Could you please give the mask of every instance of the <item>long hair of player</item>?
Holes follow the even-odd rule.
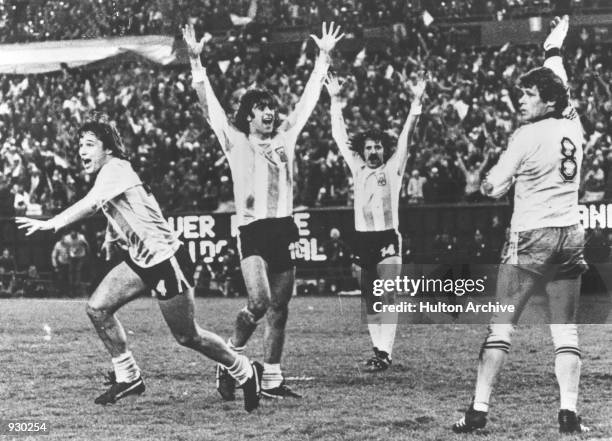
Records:
[[[275,111],[274,122],[274,133],[280,123],[278,116],[278,104],[272,93],[266,90],[258,89],[249,89],[241,96],[239,107],[235,115],[235,119],[234,124],[236,128],[248,136],[250,129],[250,122],[249,118],[253,118],[253,108],[258,105],[266,106],[267,105]]]
[[[354,135],[351,140],[351,150],[356,151],[365,162],[366,159],[364,154],[365,142],[369,139],[376,142],[380,142],[383,147],[383,161],[385,164],[393,154],[395,150],[397,142],[396,138],[388,133],[378,129],[371,129]]]
[[[127,153],[115,124],[106,114],[99,112],[92,112],[77,131],[77,141],[85,132],[92,132],[102,143],[104,150],[110,150],[112,155],[120,159],[129,160]]]

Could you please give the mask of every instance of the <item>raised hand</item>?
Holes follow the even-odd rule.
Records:
[[[329,54],[333,49],[338,41],[344,37],[344,33],[340,34],[340,27],[338,26],[334,27],[334,22],[330,22],[329,29],[327,29],[327,23],[323,21],[322,28],[322,34],[321,38],[319,38],[313,34],[310,35],[318,46],[320,51]]]
[[[563,44],[565,38],[567,34],[569,27],[569,15],[565,15],[561,18],[557,16],[551,22],[551,31],[546,39],[544,43],[544,49],[549,50],[555,48],[560,49]]]
[[[431,81],[431,73],[423,71],[419,71],[417,74],[417,80],[416,84],[410,86],[411,90],[414,95],[414,101],[421,103],[425,95],[425,91],[426,89],[427,83]]]
[[[491,194],[493,191],[493,185],[491,184],[485,179],[481,184],[481,193],[482,193],[487,196]]]
[[[187,24],[182,28],[183,38],[187,46],[188,52],[190,57],[199,57],[203,49],[205,41],[205,37],[202,37],[199,42],[196,40],[194,27],[191,24]]]
[[[324,81],[324,84],[327,89],[330,96],[332,97],[336,97],[340,95],[342,84],[337,77],[330,73],[328,73]]]
[[[26,236],[30,235],[37,231],[49,230],[53,228],[49,221],[36,219],[25,217],[16,217],[15,221],[18,225],[18,229],[27,229]]]

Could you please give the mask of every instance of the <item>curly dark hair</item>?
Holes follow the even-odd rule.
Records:
[[[396,147],[396,141],[395,137],[385,132],[378,129],[372,129],[354,135],[351,140],[351,150],[356,151],[365,162],[364,149],[366,140],[379,141],[383,147],[384,151],[383,156],[383,162],[387,162],[394,152]]]
[[[253,117],[253,113],[252,111],[255,106],[266,106],[266,105],[275,110],[274,134],[280,123],[276,110],[278,108],[278,104],[272,93],[266,90],[258,89],[250,89],[240,98],[240,104],[235,116],[234,123],[235,127],[246,135],[248,136],[250,124],[248,117]]]
[[[550,69],[546,67],[539,67],[531,70],[520,77],[518,81],[518,87],[523,88],[530,88],[534,86],[538,89],[541,99],[545,102],[555,102],[554,113],[556,117],[561,117],[562,113],[569,104],[569,98],[566,86],[563,83],[562,79]]]
[[[84,133],[89,132],[93,133],[102,143],[104,150],[110,150],[113,156],[118,158],[127,160],[129,159],[120,136],[114,122],[112,122],[106,114],[99,112],[93,112],[85,121],[77,131],[77,141],[81,138]]]

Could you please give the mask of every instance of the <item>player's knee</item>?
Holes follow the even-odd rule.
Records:
[[[490,349],[496,349],[508,353],[510,349],[512,336],[515,328],[513,324],[490,324],[488,328],[488,334],[482,345],[480,355],[481,359],[485,350]]]
[[[93,322],[98,322],[103,321],[111,315],[107,309],[95,307],[88,303],[86,307],[86,312],[87,314]]]
[[[246,307],[239,311],[237,318],[238,322],[239,322],[248,326],[257,326],[260,320],[265,314],[267,307],[265,309],[253,311],[250,306]]]
[[[199,342],[200,338],[198,334],[194,332],[194,333],[173,332],[173,335],[177,342],[182,346],[189,348],[194,348],[199,346]]]
[[[578,332],[576,324],[551,324],[550,326],[556,355],[563,354],[574,354],[581,358],[581,352],[578,343]]]
[[[260,297],[262,298],[250,299],[248,303],[247,309],[254,315],[256,320],[261,319],[266,313],[270,306],[270,300],[266,297]]]

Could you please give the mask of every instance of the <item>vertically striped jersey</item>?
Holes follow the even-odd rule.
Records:
[[[205,117],[216,135],[229,163],[232,173],[235,204],[240,226],[257,220],[290,216],[293,210],[293,169],[294,153],[298,136],[316,105],[329,65],[329,56],[318,56],[312,72],[299,101],[292,112],[273,137],[266,139],[261,139],[253,135],[246,135],[231,124],[216,97],[204,69],[194,75],[194,87],[198,93]]]
[[[207,106],[205,114],[227,158],[232,173],[235,204],[240,226],[259,219],[284,217],[292,215],[293,207],[293,169],[294,151],[301,126],[297,125],[289,130],[278,132],[274,137],[267,139],[260,139],[253,135],[248,136],[230,124],[215,96],[209,81],[205,79],[204,86]]]
[[[367,166],[366,161],[355,151],[350,149],[350,142],[342,114],[341,105],[338,100],[332,100],[331,107],[331,114],[332,134],[353,176],[354,196],[355,230],[364,232],[397,229],[399,224],[398,213],[399,197],[403,175],[408,157],[408,131],[405,127],[398,140],[398,145],[393,154],[386,162],[377,168],[373,169]]]
[[[514,209],[510,229],[515,232],[547,227],[561,227],[573,225],[579,222],[578,192],[584,140],[582,126],[578,118],[555,118],[551,117],[522,126],[513,135],[506,150],[495,167],[488,174],[486,181],[493,186],[491,197],[501,197],[515,183]]]
[[[263,140],[253,136],[248,137],[228,124],[223,136],[219,138],[228,160],[232,173],[235,203],[240,225],[245,225],[255,220],[291,216],[293,209],[293,168],[294,152],[298,133],[286,132],[281,132],[272,138]]]
[[[102,210],[108,221],[107,240],[119,240],[126,244],[131,258],[138,265],[145,268],[153,266],[171,257],[181,244],[177,236],[163,216],[155,198],[145,190],[140,179],[127,160],[112,158],[101,168],[89,193],[81,200],[56,217],[55,224],[58,229],[83,216],[84,212],[93,208]]]
[[[355,227],[356,231],[381,231],[391,229],[397,229],[399,224],[398,213],[399,196],[403,174],[399,162],[400,155],[396,153],[386,163],[375,169],[369,168],[360,156],[356,152],[351,152],[352,157],[346,161],[352,172],[354,184],[354,201]]]

